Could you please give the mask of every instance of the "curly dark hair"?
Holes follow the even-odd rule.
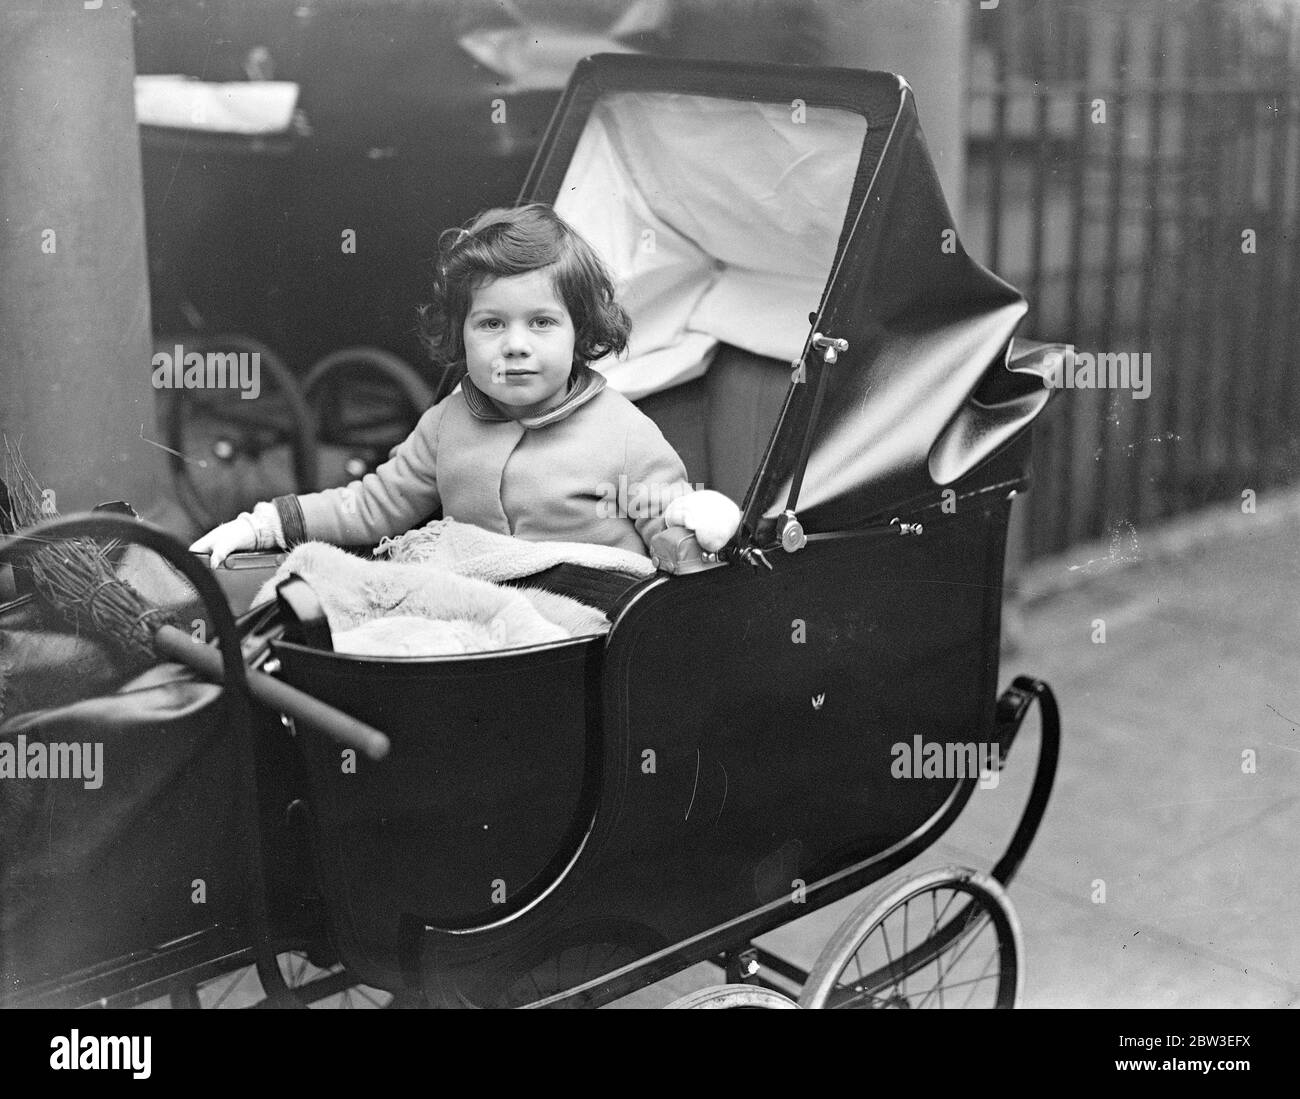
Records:
[[[544,268],[551,268],[556,292],[570,314],[575,330],[574,365],[584,364],[625,351],[632,325],[628,313],[615,301],[613,280],[591,245],[547,204],[535,203],[516,207],[497,207],[481,213],[463,229],[449,229],[442,234],[431,302],[417,309],[420,337],[436,363],[449,375],[463,372],[465,357],[463,327],[474,288],[486,279],[518,275]]]

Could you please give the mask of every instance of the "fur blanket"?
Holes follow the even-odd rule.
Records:
[[[557,541],[536,542],[497,533],[444,517],[394,538],[384,538],[374,552],[392,561],[436,565],[461,575],[496,582],[529,576],[561,563],[579,564],[644,579],[656,571],[647,555],[603,545]]]
[[[297,546],[257,594],[253,605],[275,598],[275,586],[293,572],[308,580],[321,602],[330,625],[336,652],[381,656],[435,656],[527,646],[606,632],[610,622],[600,611],[567,597],[534,588],[506,588],[435,564],[388,561],[367,561],[326,543],[310,542]]]

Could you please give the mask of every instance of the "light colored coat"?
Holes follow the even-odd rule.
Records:
[[[528,540],[596,543],[646,554],[651,538],[665,527],[661,515],[673,497],[691,492],[682,461],[652,421],[594,372],[579,377],[562,405],[536,422],[522,423],[504,417],[470,381],[423,415],[412,433],[373,473],[342,487],[297,497],[307,538],[345,545],[372,544],[426,522],[440,503],[445,517]]]

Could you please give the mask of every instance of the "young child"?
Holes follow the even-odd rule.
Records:
[[[597,543],[646,553],[652,538],[669,524],[689,527],[705,550],[720,550],[739,526],[740,510],[725,495],[707,490],[691,491],[684,465],[652,421],[606,383],[589,363],[626,349],[631,320],[614,299],[613,283],[596,253],[580,235],[544,204],[487,210],[466,229],[446,233],[432,303],[421,311],[427,341],[440,364],[466,368],[460,389],[424,413],[413,432],[375,471],[343,487],[264,502],[197,540],[190,549],[210,553],[214,568],[235,550],[288,548],[308,539],[347,545],[370,545],[424,523],[441,503],[444,516],[523,539]],[[612,501],[624,477],[628,495],[650,503],[622,515]]]

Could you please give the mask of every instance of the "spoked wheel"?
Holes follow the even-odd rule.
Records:
[[[706,988],[683,996],[667,1005],[666,1009],[798,1009],[800,1005],[781,993],[764,987],[741,984],[729,984]]]
[[[340,483],[363,476],[387,459],[389,451],[408,436],[422,415],[433,402],[433,393],[418,373],[401,358],[379,348],[354,346],[331,353],[315,364],[303,379],[303,391],[317,424],[324,484]]]
[[[553,940],[542,945],[522,961],[500,1000],[495,1006],[517,1008],[539,1001],[621,968],[655,952],[665,945],[662,937],[652,930],[634,922],[613,919],[596,921],[571,928]]]
[[[186,355],[217,356],[248,356],[243,374],[233,374],[230,358],[210,374],[213,381],[227,380],[224,387],[161,389],[160,393],[169,463],[180,502],[195,523],[206,530],[275,495],[314,491],[317,486],[314,421],[299,385],[279,356],[262,342],[239,334],[181,338],[170,344],[161,341],[155,350],[172,354],[178,342]],[[244,378],[256,379],[256,388],[241,383]],[[244,398],[243,392],[256,392],[256,397]]]
[[[1002,886],[988,875],[962,868],[944,868],[907,880],[867,898],[842,925],[822,953],[807,980],[799,1002],[806,1008],[1012,1008],[1018,1003],[1023,980],[1023,951],[1019,922]]]
[[[278,955],[277,959],[286,983],[303,1005],[312,1008],[386,1008],[392,1003],[393,994],[359,984],[340,964],[320,969],[301,951],[288,951]],[[243,1008],[257,1005],[266,998],[254,967],[247,966],[171,994],[171,1006],[208,1009]]]

